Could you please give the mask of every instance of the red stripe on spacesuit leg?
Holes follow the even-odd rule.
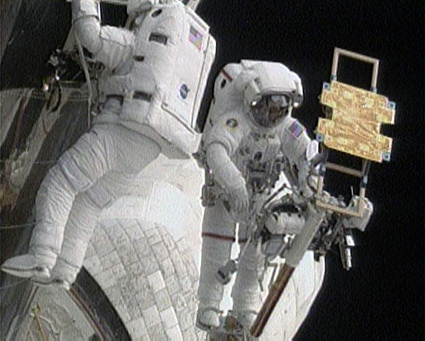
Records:
[[[225,68],[224,70],[223,68],[221,72],[228,81],[231,82],[233,81],[233,79],[225,70]]]
[[[212,233],[204,232],[200,235],[203,237],[208,237],[216,239],[224,240],[234,242],[237,240],[233,237],[220,235]]]

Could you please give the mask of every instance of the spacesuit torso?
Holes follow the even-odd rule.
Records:
[[[116,122],[132,130],[149,136],[161,144],[165,152],[176,149],[188,156],[196,150],[199,135],[195,131],[198,112],[207,79],[215,54],[215,40],[208,34],[209,28],[195,12],[178,0],[167,4],[155,4],[134,19],[131,30],[105,26],[100,28],[99,35],[94,36],[92,24],[96,11],[92,0],[79,0],[80,9],[74,5],[74,21],[84,46],[92,49],[95,58],[106,66],[99,80],[99,99],[101,114],[94,123]]]
[[[278,159],[283,156],[280,152],[280,141],[277,132],[265,133],[261,133],[254,130],[250,129],[241,141],[236,152],[231,158],[245,179],[249,187],[250,191],[255,192],[260,191],[272,187],[277,180],[279,170]]]
[[[291,105],[297,105],[302,98],[302,88],[299,77],[281,64],[269,62],[243,61],[238,64],[227,64],[215,80],[214,96],[206,123],[199,151],[199,157],[201,164],[206,170],[206,184],[203,190],[203,202],[205,206],[214,205],[218,198],[227,198],[236,189],[246,186],[250,195],[265,192],[270,193],[283,170],[283,162],[304,171],[308,162],[306,158],[306,150],[311,146],[311,141],[302,125],[295,119],[290,116]],[[264,94],[275,95],[277,101],[288,99],[292,104],[288,106],[279,104],[276,113],[279,117],[271,124],[258,124],[253,117],[253,112],[262,105],[261,100]],[[261,120],[264,116],[258,110],[257,119]],[[252,108],[249,103],[257,103]]]
[[[286,157],[292,164],[299,165],[304,159],[306,150],[311,141],[302,125],[294,118],[288,117],[278,126],[273,129],[266,130],[255,126],[250,120],[249,115],[235,111],[221,117],[218,121],[208,132],[204,137],[202,147],[206,149],[211,145],[216,143],[225,147],[231,161],[235,166],[240,175],[244,180],[250,194],[270,193],[283,170],[283,165]],[[224,177],[214,177],[214,170],[213,173],[214,180],[225,193],[228,188],[232,188],[232,177],[236,175],[236,171]],[[219,164],[226,161],[213,159],[213,163]],[[210,167],[207,160],[205,167]]]

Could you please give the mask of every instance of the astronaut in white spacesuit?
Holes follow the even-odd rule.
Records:
[[[31,240],[28,254],[11,258],[2,265],[2,270],[20,277],[31,277],[35,282],[53,283],[68,288],[74,281],[83,263],[85,252],[101,211],[115,199],[127,193],[134,183],[135,179],[149,163],[156,159],[161,152],[170,157],[187,158],[196,150],[199,134],[195,132],[196,119],[206,82],[215,54],[215,40],[208,34],[209,28],[193,11],[194,0],[186,5],[176,0],[129,0],[127,7],[131,29],[100,25],[97,0],[72,0],[73,23],[78,40],[105,68],[98,85],[101,113],[96,117],[91,131],[82,136],[70,149],[63,154],[56,165],[50,169],[38,192],[36,202],[36,223]]]
[[[239,222],[238,242],[244,247],[248,237],[247,218],[253,196],[268,193],[275,183],[280,172],[276,167],[276,161],[283,156],[287,158],[297,168],[300,186],[305,186],[305,190],[310,190],[306,182],[309,172],[309,161],[317,152],[317,144],[309,138],[303,126],[295,119],[291,117],[292,110],[301,104],[303,94],[300,77],[280,63],[249,61],[245,60],[238,64],[226,65],[216,80],[213,100],[204,132],[199,153],[201,161],[206,170],[206,184],[203,189],[203,201],[206,206],[202,229],[202,255],[200,281],[198,293],[199,301],[197,320],[198,327],[207,330],[220,327],[219,309],[223,294],[223,280],[221,271],[230,258],[232,244],[235,240],[235,225]],[[255,312],[259,307],[258,267],[261,262],[261,256],[250,242],[239,262],[235,284],[232,289],[233,313],[244,327],[248,328],[255,318]],[[288,228],[292,228],[290,215],[287,215]]]

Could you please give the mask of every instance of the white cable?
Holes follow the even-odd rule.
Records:
[[[90,127],[91,103],[93,94],[91,81],[90,80],[90,75],[88,70],[81,43],[75,31],[74,30],[74,35],[75,37],[80,60],[86,80],[88,87],[88,93],[89,91],[88,100],[88,119],[87,124],[88,122],[88,127]]]

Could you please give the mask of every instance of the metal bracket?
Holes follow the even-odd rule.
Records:
[[[335,48],[333,58],[331,76],[331,80],[337,80],[337,73],[339,61],[339,56],[342,55],[354,59],[367,63],[373,64],[372,76],[371,83],[371,91],[376,92],[377,81],[379,65],[379,60],[374,58],[363,55],[346,50],[339,48]]]

